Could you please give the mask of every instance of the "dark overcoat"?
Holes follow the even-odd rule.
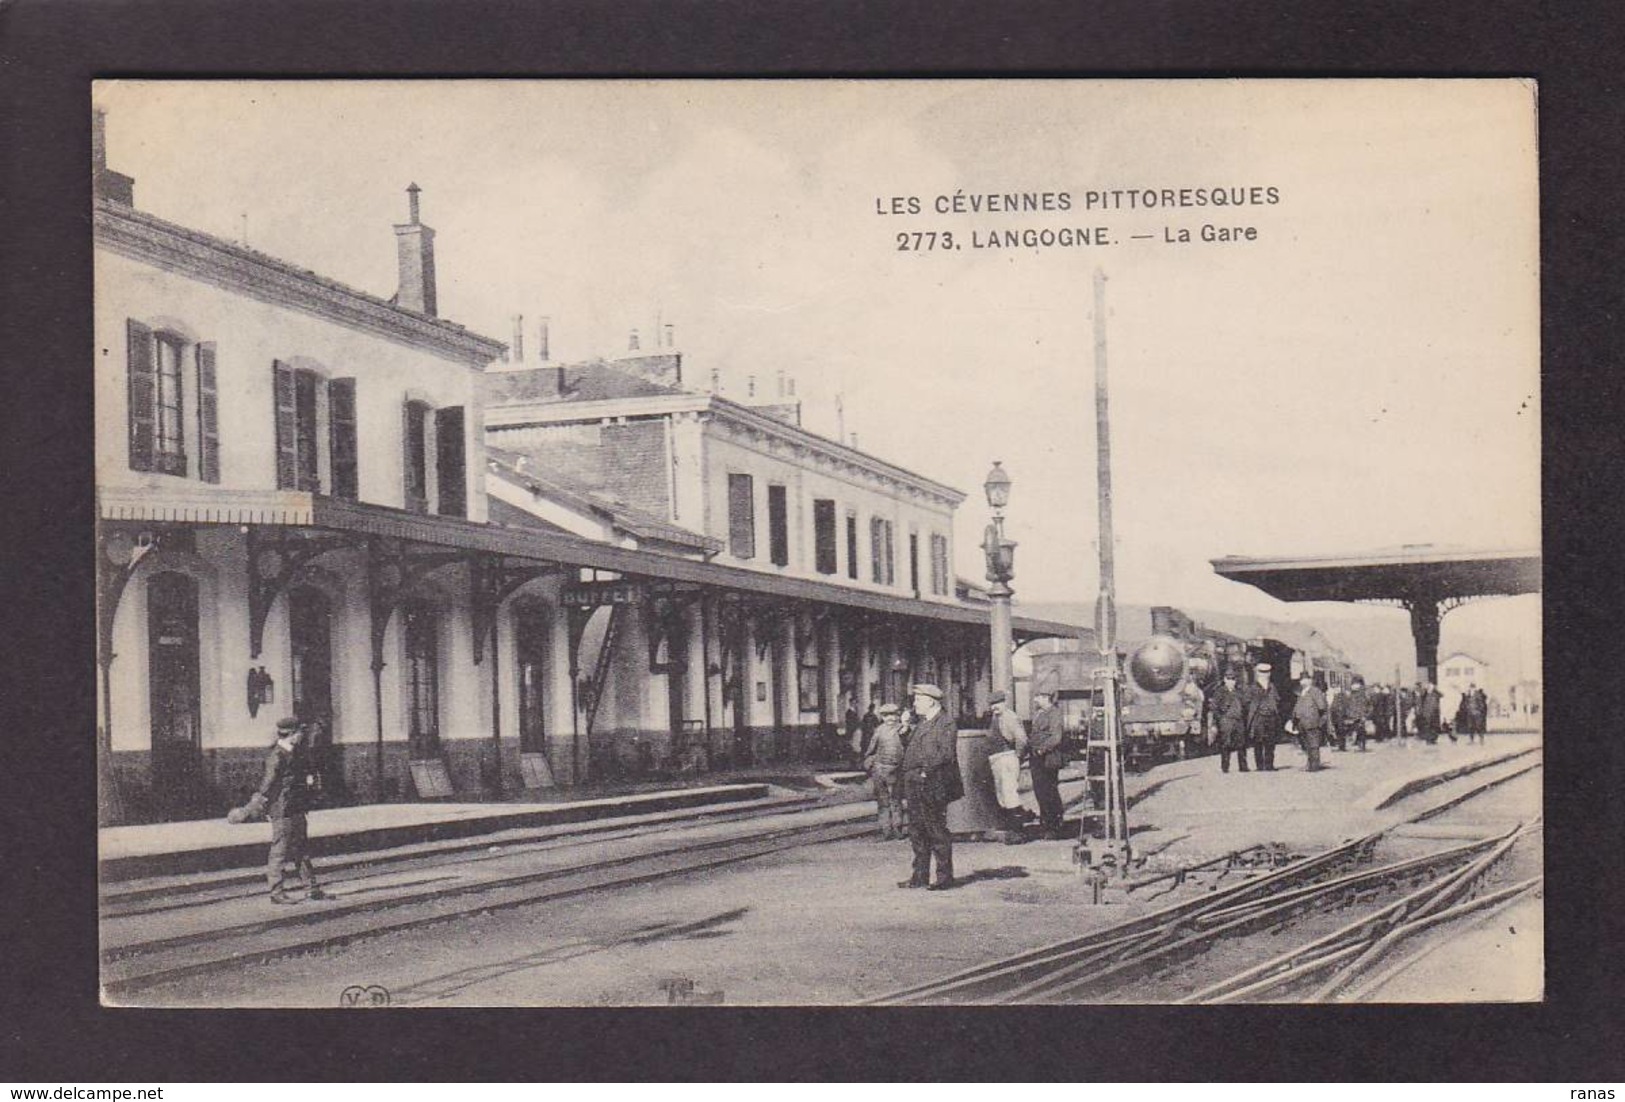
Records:
[[[1274,745],[1280,738],[1283,722],[1280,715],[1280,704],[1274,688],[1261,686],[1251,681],[1244,689],[1244,704],[1246,711],[1247,742],[1254,744]]]
[[[945,805],[964,796],[958,762],[958,734],[956,721],[945,711],[940,711],[936,716],[919,724],[906,746],[902,765],[904,776],[918,776],[931,798]]]
[[[1208,702],[1209,715],[1217,737],[1217,744],[1221,749],[1234,750],[1244,748],[1248,742],[1247,721],[1247,701],[1244,687],[1228,688],[1221,683],[1212,693]]]

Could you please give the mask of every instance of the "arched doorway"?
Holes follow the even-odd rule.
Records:
[[[408,718],[409,752],[413,761],[437,758],[440,751],[438,704],[439,697],[437,619],[432,609],[425,604],[414,602],[402,607]]]
[[[309,749],[323,793],[338,793],[343,788],[342,764],[336,760],[333,740],[332,647],[332,616],[330,599],[322,591],[307,586],[290,590],[288,597],[292,713],[298,719],[316,725]]]
[[[514,626],[518,689],[518,708],[520,752],[546,754],[546,694],[548,635],[548,621],[543,610],[530,606],[520,606],[515,609]]]
[[[198,607],[198,584],[191,576],[166,571],[152,576],[147,584],[149,686],[151,726],[151,776],[155,809],[164,818],[180,817],[202,810],[201,743]]]

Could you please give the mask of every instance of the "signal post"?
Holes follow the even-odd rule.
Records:
[[[1094,320],[1097,439],[1097,473],[1099,569],[1100,588],[1096,608],[1096,631],[1101,662],[1098,673],[1103,682],[1103,724],[1098,738],[1090,738],[1088,748],[1105,750],[1104,801],[1098,835],[1090,838],[1086,818],[1074,856],[1078,864],[1095,876],[1097,885],[1108,871],[1126,875],[1133,859],[1127,820],[1121,719],[1121,672],[1117,656],[1111,466],[1105,323],[1105,273],[1097,268],[1094,277]]]

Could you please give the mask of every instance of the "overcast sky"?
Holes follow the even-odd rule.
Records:
[[[405,220],[405,185],[421,185],[423,220],[436,229],[441,315],[507,342],[513,314],[550,315],[555,359],[622,352],[629,328],[673,322],[691,381],[720,369],[726,393],[742,398],[748,374],[768,393],[780,368],[795,377],[807,427],[834,436],[837,393],[862,448],[969,492],[957,532],[959,573],[980,578],[981,479],[997,457],[1015,478],[1008,533],[1018,541],[1017,599],[1092,600],[1097,588],[1091,273],[1106,271],[1118,588],[1123,599],[1280,616],[1279,603],[1212,575],[1209,558],[1360,550],[1404,543],[1539,546],[1539,462],[1536,135],[1533,88],[1517,82],[1005,82],[120,83],[99,85],[112,167],[134,176],[139,208],[223,237],[251,246],[380,296],[395,291],[394,222]],[[1087,191],[1273,186],[1278,203],[1227,209],[1082,211]],[[972,249],[972,231],[1106,226],[1115,244],[1097,248]],[[935,214],[934,198],[955,193],[1068,192],[1067,213]],[[1255,227],[1255,242],[1164,244],[1165,226],[1198,234],[1203,224]],[[961,249],[899,253],[896,232],[952,230]],[[918,196],[920,216],[877,215],[876,200]]]

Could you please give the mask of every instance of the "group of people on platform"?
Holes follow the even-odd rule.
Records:
[[[1440,691],[1427,680],[1410,687],[1368,686],[1356,675],[1347,688],[1322,688],[1308,672],[1300,678],[1298,695],[1289,715],[1283,715],[1283,705],[1272,683],[1272,665],[1260,662],[1250,678],[1234,665],[1226,669],[1219,685],[1210,691],[1206,703],[1206,741],[1218,750],[1221,772],[1229,773],[1232,754],[1241,772],[1249,772],[1247,756],[1250,747],[1255,770],[1274,770],[1274,747],[1284,734],[1293,736],[1305,754],[1307,771],[1324,769],[1320,754],[1323,745],[1345,752],[1351,743],[1363,753],[1369,741],[1414,734],[1429,745],[1436,743],[1441,733],[1456,742],[1458,733],[1483,741],[1489,708],[1486,694],[1474,684],[1462,695],[1452,726],[1442,723]]]
[[[958,753],[958,722],[944,710],[942,689],[924,683],[911,686],[908,706],[872,705],[861,719],[848,711],[849,738],[873,784],[881,840],[909,837],[913,853],[911,876],[897,886],[941,891],[958,886],[953,871],[952,837],[947,822],[948,805],[964,796]],[[1058,778],[1066,759],[1062,718],[1049,694],[1034,694],[1030,733],[1015,714],[1005,693],[992,693],[987,735],[990,760],[1001,755],[1018,768],[1024,759],[1030,769],[1042,836],[1062,840],[1063,803]],[[1000,797],[1007,845],[1026,841],[1024,814],[1018,800]],[[1005,791],[1015,793],[1012,777]]]

